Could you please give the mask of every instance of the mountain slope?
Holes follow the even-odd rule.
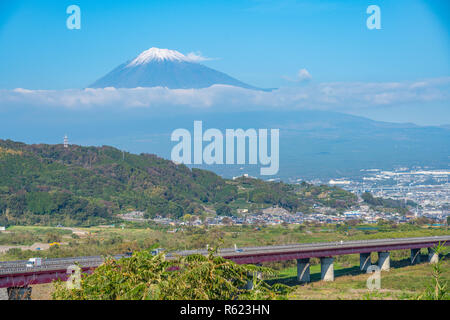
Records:
[[[439,169],[448,168],[450,151],[450,130],[438,127],[431,127],[375,121],[366,118],[339,113],[331,112],[304,110],[297,111],[268,111],[213,115],[203,118],[205,128],[280,128],[280,169],[278,176],[287,181],[298,178],[314,179],[319,178],[326,179],[344,177],[356,177],[362,174],[361,169],[371,169],[375,168],[390,170],[400,167],[410,167],[418,166]],[[214,171],[224,176],[237,175],[241,166],[234,168],[227,166],[217,166]],[[185,127],[190,128],[195,117],[187,115],[182,119],[187,124],[176,123],[176,127]],[[259,167],[246,166],[243,171],[257,177]],[[161,120],[157,122],[162,126],[165,122]],[[161,151],[157,151],[161,154],[166,155]]]
[[[233,214],[232,210],[238,206],[235,202],[257,208],[278,205],[292,211],[301,210],[309,213],[314,204],[319,202],[332,207],[347,208],[356,201],[353,195],[337,188],[325,187],[317,187],[306,184],[295,186],[282,183],[271,183],[253,179],[226,180],[209,171],[188,168],[149,154],[130,154],[111,147],[84,147],[72,145],[65,149],[62,145],[28,145],[8,140],[0,140],[0,225],[17,224],[40,224],[89,225],[111,221],[115,214],[135,210],[145,211],[147,217],[162,216],[179,218],[186,214],[201,215],[206,212],[205,207],[210,209],[221,208],[223,212]],[[329,196],[319,198],[325,191]],[[301,188],[304,192],[299,194]]]
[[[88,87],[95,88],[113,87],[119,88],[154,87],[160,86],[175,89],[205,88],[217,84],[222,84],[251,89],[259,90],[259,89],[231,77],[224,73],[215,70],[195,62],[182,54],[176,51],[164,49],[152,48],[142,53],[130,62],[126,62],[92,84]]]
[[[142,155],[124,154],[119,150],[109,147],[86,147],[72,146],[65,148],[60,145],[27,145],[10,141],[0,141],[0,197],[1,201],[0,212],[3,210],[9,218],[19,218],[28,211],[38,215],[69,214],[72,220],[89,223],[106,219],[113,213],[129,208],[148,211],[151,215],[160,214],[177,217],[187,213],[195,213],[201,209],[201,203],[223,201],[234,196],[235,190],[225,185],[225,181],[213,173],[201,170],[190,170],[182,165],[178,166],[171,162],[152,155]]]

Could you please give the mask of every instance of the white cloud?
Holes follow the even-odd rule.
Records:
[[[224,85],[216,85],[202,89],[171,89],[159,87],[149,88],[121,89],[112,88],[96,89],[44,90],[29,90],[20,88],[12,90],[0,90],[0,111],[3,107],[20,106],[39,106],[78,109],[99,107],[118,108],[137,108],[178,107],[199,109],[241,111],[265,108],[284,109],[297,109],[301,108],[340,111],[348,111],[366,108],[420,104],[426,107],[428,103],[441,102],[450,103],[450,77],[445,78],[431,79],[414,82],[380,82],[376,83],[352,82],[339,82],[315,84],[310,84],[299,87],[288,87],[269,92],[251,90]]]
[[[187,54],[186,53],[186,58],[191,61],[194,62],[200,62],[205,61],[216,60],[215,58],[211,58],[203,56],[201,53],[202,52],[191,52]]]
[[[298,73],[298,80],[300,81],[304,81],[311,80],[312,78],[311,74],[307,71],[309,70],[304,69],[300,69]]]
[[[291,82],[306,82],[312,79],[312,77],[308,70],[304,68],[303,68],[298,71],[296,77],[282,76],[282,78]]]

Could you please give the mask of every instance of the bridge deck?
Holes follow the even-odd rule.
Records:
[[[241,264],[266,262],[317,257],[326,257],[347,254],[374,252],[432,247],[440,243],[450,244],[450,236],[438,236],[434,237],[363,240],[340,242],[334,242],[299,244],[253,247],[242,247],[237,251],[232,248],[226,248],[218,251],[218,255]],[[101,256],[90,256],[88,257],[81,257],[46,259],[42,259],[42,266],[32,268],[26,267],[26,260],[0,262],[0,287],[8,287],[12,285],[18,285],[50,282],[56,279],[67,280],[66,268],[77,263],[87,272],[99,266],[105,259]],[[166,259],[172,259],[178,256],[184,256],[192,254],[208,254],[207,250],[186,250],[166,254]],[[112,258],[119,259],[127,255],[116,255]]]

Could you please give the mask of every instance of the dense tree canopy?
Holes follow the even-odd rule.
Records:
[[[291,212],[313,212],[313,205],[320,204],[340,209],[348,208],[356,203],[356,197],[349,192],[336,188],[325,186],[315,186],[305,183],[298,185],[292,185],[279,182],[270,182],[244,177],[234,180],[226,180],[212,172],[198,169],[190,169],[184,165],[175,163],[150,154],[130,154],[109,146],[97,147],[85,147],[74,145],[65,148],[61,145],[28,145],[8,140],[0,140],[0,225],[18,224],[89,225],[111,222],[116,214],[135,210],[144,212],[146,218],[151,218],[159,215],[178,219],[186,215],[200,216],[208,210],[215,210],[220,215],[228,216],[235,215],[239,206],[235,202],[258,208],[273,206],[280,206]]]
[[[412,207],[417,205],[416,203],[410,200],[406,201],[398,200],[387,198],[374,197],[371,193],[367,192],[366,192],[362,194],[362,198],[364,202],[372,206],[379,207],[390,208],[395,209],[400,212],[404,214],[408,212],[407,206],[411,206]]]
[[[188,168],[149,154],[138,155],[126,153],[111,147],[90,147],[72,146],[65,148],[61,145],[32,145],[0,140],[0,223],[41,222],[88,224],[104,222],[114,213],[130,210],[145,211],[148,217],[159,215],[178,218],[187,213],[196,214],[202,212],[204,204],[226,203],[232,201],[237,193],[236,186],[227,184],[225,180],[213,173],[203,170]]]

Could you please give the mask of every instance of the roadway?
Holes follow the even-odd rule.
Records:
[[[218,250],[217,254],[227,259],[233,260],[237,263],[259,263],[267,261],[275,261],[306,258],[317,257],[324,257],[345,254],[365,253],[370,252],[432,247],[440,242],[450,246],[450,236],[436,236],[432,237],[402,238],[390,239],[361,240],[340,242],[330,242],[266,246],[252,247],[226,248]],[[4,261],[0,262],[0,276],[7,275],[46,272],[54,270],[63,270],[72,265],[77,264],[84,268],[94,268],[102,264],[105,258],[101,256],[87,256],[81,257],[43,259],[40,267],[26,267],[27,260],[13,261]],[[178,256],[185,256],[193,254],[198,254],[207,255],[209,251],[205,250],[186,250],[166,253],[166,259],[172,259]],[[124,254],[111,256],[116,259],[128,256]]]

